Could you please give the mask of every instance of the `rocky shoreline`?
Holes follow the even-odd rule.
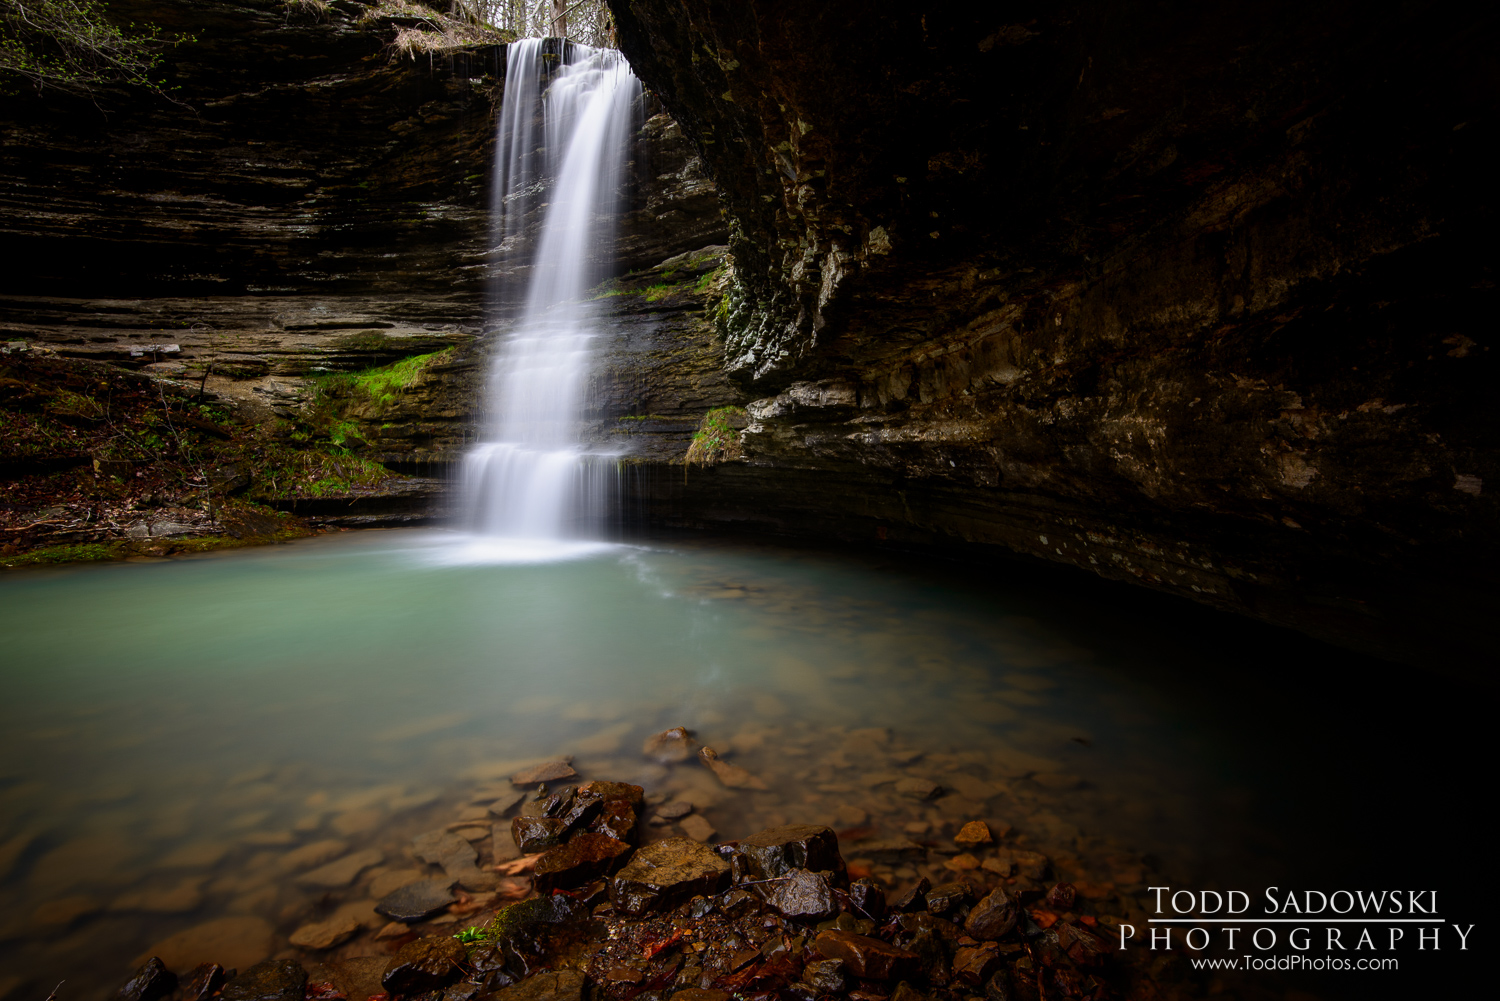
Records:
[[[118,992],[119,1001],[281,1001],[386,998],[504,1001],[665,1001],[800,1001],[847,996],[851,1001],[1156,997],[1196,996],[1180,971],[1115,952],[1109,938],[1141,908],[1142,860],[1115,852],[1107,869],[1043,844],[983,806],[1000,788],[955,771],[945,785],[900,771],[865,776],[870,793],[839,796],[833,824],[798,823],[752,804],[771,789],[761,777],[675,727],[645,740],[646,773],[675,776],[667,791],[580,775],[570,759],[535,763],[473,787],[453,819],[418,834],[400,849],[407,862],[389,863],[387,851],[330,839],[303,844],[276,861],[285,880],[314,893],[313,903],[284,911],[297,925],[283,940],[259,917],[223,917],[162,940],[140,959],[140,969]],[[919,759],[880,729],[848,734],[844,745],[886,762]],[[703,807],[737,803],[740,810],[712,809],[715,818],[781,820],[747,836],[724,840]]]

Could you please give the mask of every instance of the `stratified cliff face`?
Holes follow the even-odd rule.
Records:
[[[369,456],[424,470],[472,440],[490,337],[484,337],[486,289],[518,265],[515,257],[490,252],[490,198],[495,121],[506,69],[506,45],[478,44],[413,58],[394,55],[395,31],[421,22],[380,14],[373,3],[337,0],[322,14],[275,0],[169,0],[159,3],[117,0],[113,13],[197,38],[172,52],[166,72],[176,103],[136,92],[101,92],[94,103],[50,92],[19,94],[0,109],[0,232],[10,253],[0,280],[0,330],[6,341],[200,384],[254,417],[295,417],[310,400],[310,378],[457,348],[422,371],[417,384],[378,414],[354,415]],[[717,195],[676,123],[647,102],[627,184],[632,207],[608,256],[618,270],[643,269],[726,238]],[[640,410],[633,400],[615,400],[618,415]]]
[[[730,211],[734,280],[724,322],[727,371],[755,394],[742,462],[713,466],[684,488],[664,478],[655,487],[658,510],[692,524],[750,522],[770,529],[898,540],[999,545],[1428,663],[1482,660],[1496,646],[1497,430],[1492,187],[1487,180],[1497,78],[1492,20],[1425,5],[1373,9],[1345,4],[1203,5],[1016,5],[935,12],[918,5],[837,0],[811,6],[765,1],[623,0],[614,4],[625,54],[697,145]]]

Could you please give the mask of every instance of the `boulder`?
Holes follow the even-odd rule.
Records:
[[[643,847],[610,881],[610,895],[614,906],[623,913],[638,916],[650,911],[658,912],[672,908],[698,895],[709,896],[721,890],[729,882],[731,866],[711,847],[683,838],[669,838]]]
[[[547,893],[554,889],[577,887],[611,875],[624,865],[632,849],[622,842],[603,834],[585,832],[576,836],[566,844],[549,850],[538,860],[534,872],[534,885],[539,892]]]
[[[458,979],[462,973],[461,966],[466,957],[466,948],[460,943],[447,935],[418,939],[403,946],[389,962],[381,979],[382,985],[391,996],[418,994],[439,989]]]
[[[838,913],[839,907],[827,875],[797,868],[783,875],[758,884],[753,887],[765,903],[787,918],[808,921],[823,921]]]
[[[846,872],[846,866],[839,852],[836,834],[830,827],[794,824],[769,828],[740,841],[736,849],[746,878],[763,879],[784,875],[794,869],[832,872],[841,876]]]

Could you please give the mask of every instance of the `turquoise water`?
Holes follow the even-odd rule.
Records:
[[[1334,859],[1338,807],[1307,811],[1327,798],[1293,761],[1324,768],[1351,747],[1346,733],[1277,749],[1288,720],[1267,728],[1256,702],[1286,674],[1330,655],[1315,643],[1153,603],[1112,606],[1117,590],[1074,592],[1016,566],[979,571],[905,564],[892,559],[695,542],[582,546],[564,554],[488,549],[438,531],[348,533],[284,546],[185,559],[31,571],[0,576],[0,635],[5,636],[0,725],[0,902],[7,917],[0,954],[13,988],[67,973],[87,992],[119,978],[133,957],[167,934],[227,914],[255,914],[285,938],[309,905],[273,878],[272,853],[324,837],[386,846],[393,858],[411,832],[451,818],[475,784],[494,783],[529,761],[566,755],[583,776],[636,780],[660,795],[692,796],[722,837],[740,837],[768,823],[801,820],[867,828],[875,837],[911,836],[911,823],[939,838],[973,815],[1011,824],[1031,847],[1077,863],[1079,878],[1110,881],[1124,892],[1154,877],[1214,885],[1285,874],[1284,865]],[[770,784],[770,793],[728,794],[696,763],[667,768],[641,756],[644,737],[679,724]],[[955,792],[928,804],[902,800],[880,783],[895,774],[923,776]],[[1340,694],[1303,690],[1297,712],[1334,720]]]

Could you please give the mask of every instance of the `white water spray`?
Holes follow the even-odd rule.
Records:
[[[596,535],[606,515],[616,456],[585,452],[579,442],[581,396],[590,361],[597,312],[582,297],[603,277],[612,251],[620,185],[642,88],[618,51],[552,42],[565,56],[545,52],[543,39],[527,39],[511,44],[497,139],[495,245],[503,253],[521,240],[527,214],[542,214],[518,324],[500,348],[489,379],[490,416],[479,443],[464,458],[461,486],[466,526],[479,534],[525,540],[558,540]]]

